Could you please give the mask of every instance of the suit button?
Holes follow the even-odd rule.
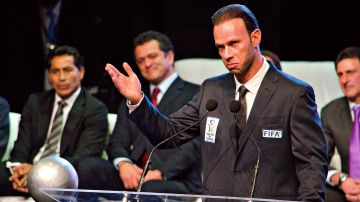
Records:
[[[235,175],[239,175],[240,174],[240,170],[239,169],[235,169],[234,172]]]

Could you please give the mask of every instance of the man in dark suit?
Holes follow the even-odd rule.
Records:
[[[140,83],[128,64],[124,63],[124,68],[128,76],[121,74],[116,68],[109,64],[105,67],[119,91],[128,99],[129,117],[145,134],[155,144],[159,142],[190,125],[200,120],[200,124],[189,129],[168,142],[167,147],[175,147],[201,134],[202,143],[203,173],[203,186],[204,194],[233,196],[270,198],[275,199],[310,201],[323,201],[325,197],[325,181],[327,170],[327,151],[325,138],[322,130],[312,87],[301,81],[280,71],[270,63],[268,63],[260,53],[261,32],[256,19],[252,12],[244,5],[234,4],[219,9],[212,18],[214,26],[213,31],[216,46],[223,61],[230,73],[206,80],[195,98],[180,110],[167,118],[161,115],[150,103],[147,97],[142,95]],[[217,100],[219,106],[213,111],[207,112],[206,103],[211,99]],[[236,99],[240,103],[241,109],[232,107],[233,111],[241,110],[235,114],[230,111],[229,104]],[[216,125],[207,130],[211,122]]]
[[[119,109],[116,125],[110,140],[108,151],[109,161],[93,158],[87,159],[81,162],[80,170],[84,173],[89,173],[83,177],[92,176],[79,180],[85,183],[80,184],[80,188],[91,189],[120,190],[136,190],[138,187],[144,164],[147,157],[153,147],[146,137],[142,134],[139,128],[127,118],[128,110],[124,99]],[[150,83],[144,91],[148,95],[152,94],[152,100],[159,110],[166,115],[176,111],[191,99],[198,92],[199,86],[192,84],[181,79],[174,70],[174,48],[171,42],[167,36],[161,33],[153,31],[149,31],[141,34],[134,39],[134,53],[135,59],[143,77]],[[201,193],[200,160],[199,138],[175,149],[157,150],[151,158],[151,167],[145,177],[145,181],[141,191],[167,193],[189,193],[196,194]],[[92,175],[96,172],[96,176]]]
[[[107,118],[107,110],[106,106],[88,93],[81,86],[81,80],[83,79],[85,70],[83,64],[83,58],[75,48],[67,46],[60,46],[50,53],[49,58],[49,80],[55,90],[33,94],[30,96],[23,110],[20,123],[18,136],[11,154],[10,159],[7,163],[9,169],[5,168],[5,165],[1,164],[0,171],[2,174],[0,180],[0,195],[20,195],[28,192],[26,179],[32,164],[47,156],[56,155],[68,160],[76,169],[78,163],[82,158],[90,156],[100,156],[104,148],[108,125]]]
[[[327,179],[326,200],[330,202],[353,201],[360,201],[360,179],[351,175],[349,167],[352,163],[349,161],[350,155],[350,145],[352,134],[353,123],[355,119],[355,113],[353,113],[354,108],[360,106],[360,48],[356,47],[350,47],[343,50],[338,54],[336,62],[336,72],[338,76],[338,80],[341,88],[345,96],[332,101],[323,108],[321,112],[322,121],[328,145],[330,159],[334,154],[336,146],[341,159],[341,171],[331,168],[329,170]],[[356,158],[360,158],[358,155]]]
[[[1,160],[6,150],[9,137],[9,114],[10,108],[8,102],[4,98],[0,97],[0,160]]]

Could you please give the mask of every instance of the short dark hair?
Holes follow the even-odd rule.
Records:
[[[280,59],[277,54],[274,53],[274,52],[267,50],[262,50],[261,53],[264,56],[270,57],[272,60],[273,64],[281,70],[282,69],[280,61]]]
[[[140,34],[134,39],[133,45],[134,51],[136,47],[152,40],[156,40],[159,44],[160,50],[161,50],[166,53],[170,52],[168,51],[173,51],[174,53],[174,47],[170,40],[165,34],[155,31],[149,30],[151,31],[147,31]]]
[[[50,51],[47,57],[47,68],[50,69],[51,65],[51,60],[56,56],[69,55],[74,57],[74,62],[75,66],[79,69],[82,67],[84,67],[84,61],[83,57],[76,48],[66,45],[62,45],[64,46],[59,46],[54,49],[55,50],[50,50]]]
[[[358,47],[352,46],[354,47],[350,47],[346,48],[340,52],[337,56],[336,63],[335,62],[336,66],[337,66],[337,65],[341,60],[349,58],[357,58],[360,62],[360,48]]]
[[[247,30],[250,35],[255,29],[259,29],[259,25],[257,20],[255,16],[246,6],[239,4],[232,4],[223,7],[216,11],[212,17],[211,18],[212,22],[214,26],[228,20],[237,18],[241,18],[244,22]]]

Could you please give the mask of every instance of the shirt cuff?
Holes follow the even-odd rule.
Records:
[[[129,114],[133,112],[140,104],[143,100],[144,98],[144,93],[142,93],[142,97],[140,101],[136,104],[132,104],[130,101],[130,100],[127,99],[126,103],[129,110]]]
[[[330,178],[335,174],[340,171],[334,170],[329,170],[328,173],[326,180],[326,182],[330,185],[334,187],[337,185],[332,183],[331,184]]]
[[[118,170],[118,164],[122,162],[127,162],[132,163],[132,161],[130,159],[122,157],[117,157],[119,158],[115,158],[113,161],[113,163],[116,169]]]
[[[22,165],[21,164],[20,162],[13,162],[7,161],[6,163],[6,167],[9,169],[11,174],[13,175],[13,171],[12,168]]]

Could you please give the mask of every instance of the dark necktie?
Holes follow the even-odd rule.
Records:
[[[157,87],[155,87],[153,90],[151,97],[151,101],[154,106],[157,106],[158,105],[157,98],[158,93],[159,95],[160,89]]]
[[[41,157],[42,158],[56,154],[56,151],[58,143],[61,137],[62,132],[63,114],[63,107],[64,107],[68,104],[63,100],[58,102],[58,109],[55,115],[52,126],[50,134],[48,138],[47,137],[46,145],[45,149]]]
[[[350,143],[350,148],[349,171],[350,177],[354,178],[355,179],[360,180],[360,128],[359,119],[360,111],[360,107],[355,107],[354,109],[353,107],[354,117],[354,121],[353,125],[351,138]]]
[[[56,21],[55,17],[56,17],[53,11],[51,10],[50,9],[47,13],[47,14],[49,18],[49,25],[47,31],[47,38],[49,43],[51,44],[55,44],[56,40]]]
[[[244,85],[243,85],[239,87],[239,100],[241,108],[240,109],[236,114],[236,120],[238,124],[237,130],[236,131],[237,145],[237,149],[238,149],[240,141],[240,136],[243,135],[246,125],[246,118],[247,106],[245,96],[247,92],[248,91]]]

